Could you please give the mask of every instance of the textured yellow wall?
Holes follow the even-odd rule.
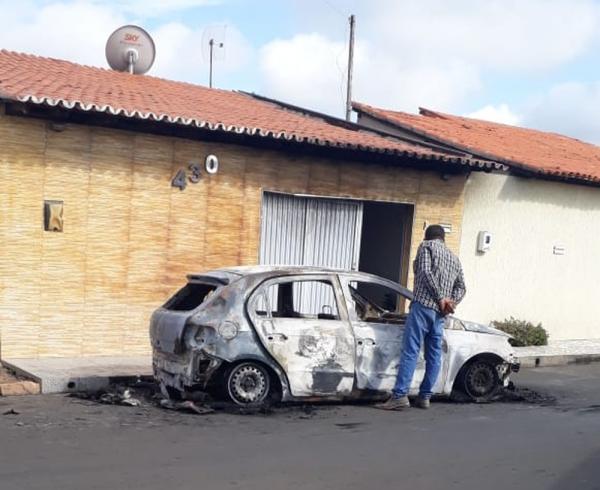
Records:
[[[1,354],[4,358],[57,356],[134,355],[149,353],[147,326],[150,313],[184,283],[186,273],[224,266],[257,263],[258,255],[262,190],[415,203],[411,259],[422,236],[424,222],[448,222],[454,226],[447,243],[458,252],[465,177],[457,176],[445,182],[436,173],[288,155],[280,152],[68,124],[62,133],[51,130],[45,121],[8,116],[0,114],[0,314]],[[208,153],[218,154],[221,166],[218,175],[208,176],[204,171],[201,183],[188,185],[184,192],[170,186],[175,171],[193,161],[202,162]],[[64,200],[64,233],[43,232],[43,199]]]

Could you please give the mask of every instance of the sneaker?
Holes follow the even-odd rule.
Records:
[[[406,396],[397,397],[391,396],[388,400],[382,403],[375,404],[374,408],[385,410],[396,411],[404,409],[410,407],[410,403],[408,397]]]
[[[430,399],[428,398],[423,398],[419,396],[416,400],[415,402],[415,406],[422,409],[429,409],[430,407]]]

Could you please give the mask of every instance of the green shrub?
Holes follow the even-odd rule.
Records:
[[[528,321],[520,320],[511,317],[502,321],[493,321],[492,323],[494,327],[507,333],[515,337],[511,341],[512,346],[532,346],[547,345],[549,336],[545,329],[543,328],[541,323],[535,325]]]

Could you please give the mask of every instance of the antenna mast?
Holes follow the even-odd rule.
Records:
[[[213,72],[213,58],[214,40],[212,37],[209,42],[209,88],[212,88]]]
[[[349,51],[347,83],[346,111],[346,120],[349,121],[351,120],[352,107],[352,79],[353,69],[354,47],[354,39],[355,19],[355,15],[350,15],[349,20],[350,28]]]
[[[214,50],[215,46],[219,48],[223,48],[224,44],[223,42],[216,42],[214,38],[211,37],[208,44],[209,44],[209,88],[213,88],[213,68]]]

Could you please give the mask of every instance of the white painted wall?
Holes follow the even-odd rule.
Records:
[[[568,339],[600,338],[600,189],[591,187],[520,178],[503,175],[473,172],[467,183],[460,253],[467,284],[467,296],[456,313],[459,317],[487,324],[492,320],[501,320],[510,316],[542,324],[549,331],[551,340]],[[491,231],[493,238],[491,250],[483,255],[477,252],[477,235],[480,230]],[[565,246],[565,255],[553,255],[553,245]]]

